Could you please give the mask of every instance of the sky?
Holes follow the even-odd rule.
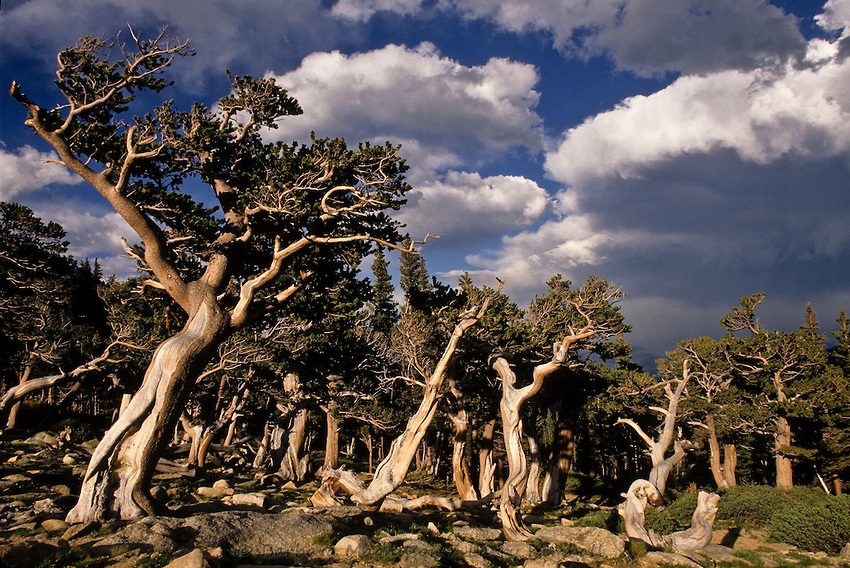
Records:
[[[0,199],[22,202],[65,227],[74,257],[100,259],[106,271],[127,275],[133,266],[121,253],[120,237],[133,234],[94,192],[50,160],[50,150],[23,126],[24,110],[5,94],[13,78],[37,101],[56,102],[52,84],[56,52],[85,35],[112,37],[128,25],[146,35],[166,24],[171,35],[190,40],[198,55],[178,61],[170,74],[175,86],[166,94],[186,109],[196,99],[212,104],[229,89],[225,72],[275,77],[300,103],[305,113],[264,134],[268,140],[307,140],[311,131],[348,140],[400,143],[410,166],[408,181],[415,187],[399,217],[413,236],[440,235],[422,248],[429,271],[451,284],[466,270],[478,284],[504,279],[506,291],[522,305],[544,290],[547,279],[558,272],[578,283],[595,273],[621,286],[637,360],[646,365],[687,337],[722,334],[718,320],[746,294],[767,292],[761,320],[769,327],[792,329],[802,323],[806,302],[814,306],[825,332],[831,331],[839,311],[850,304],[850,0],[435,0],[4,0],[0,10]]]

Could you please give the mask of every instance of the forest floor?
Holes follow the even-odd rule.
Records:
[[[708,566],[754,568],[802,566],[850,566],[849,546],[843,557],[803,551],[789,545],[768,542],[763,532],[719,525],[710,555],[686,557],[666,552],[643,553],[626,544],[624,538],[600,528],[580,528],[583,514],[611,510],[613,505],[596,496],[571,496],[565,508],[528,510],[524,517],[531,530],[547,535],[524,543],[503,543],[494,511],[484,508],[448,512],[435,510],[367,512],[352,506],[321,510],[310,507],[309,499],[318,486],[318,482],[293,483],[252,470],[235,460],[209,468],[203,475],[190,477],[179,471],[159,473],[154,477],[154,495],[172,510],[168,516],[154,517],[133,523],[113,521],[69,526],[63,519],[74,503],[94,440],[83,444],[57,443],[55,434],[41,433],[24,438],[7,437],[0,442],[0,566],[45,568],[118,566],[152,568],[167,566],[171,568],[268,565],[356,567],[381,566],[470,566],[477,567],[508,566],[545,567]],[[399,492],[403,496],[449,493],[452,488],[429,477],[413,474]]]

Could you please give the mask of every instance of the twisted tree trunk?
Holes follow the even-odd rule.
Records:
[[[529,503],[534,504],[539,504],[542,500],[539,488],[540,486],[541,464],[541,452],[536,436],[531,432],[527,432],[526,437],[528,444],[531,461],[529,466],[524,495],[524,500]]]
[[[129,519],[155,513],[155,506],[149,495],[149,482],[157,462],[162,445],[174,427],[184,407],[194,381],[201,372],[228,330],[228,319],[217,304],[212,290],[200,291],[198,305],[182,330],[162,343],[155,351],[140,388],[124,412],[107,432],[95,450],[85,475],[77,504],[67,515],[67,522],[83,522],[114,517]]]
[[[496,465],[493,459],[492,452],[493,439],[495,431],[496,420],[492,419],[485,423],[482,434],[481,441],[479,445],[479,463],[478,490],[482,498],[493,494],[495,490],[495,479]]]
[[[458,494],[462,500],[478,500],[478,496],[471,478],[465,454],[466,442],[466,437],[468,429],[468,420],[467,413],[463,405],[463,394],[454,379],[449,378],[450,388],[448,397],[449,403],[447,407],[447,413],[452,423],[454,431],[453,436],[452,467],[453,475]]]

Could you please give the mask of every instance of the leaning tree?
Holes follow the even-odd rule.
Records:
[[[124,247],[149,275],[145,284],[162,290],[188,315],[184,326],[155,349],[140,389],[97,447],[86,471],[79,501],[66,517],[72,522],[108,517],[133,518],[156,512],[148,487],[163,441],[174,428],[195,381],[224,339],[246,326],[266,322],[298,289],[321,291],[334,277],[341,263],[355,264],[368,252],[369,240],[393,247],[401,239],[386,210],[398,209],[409,186],[403,181],[405,166],[396,146],[362,144],[352,150],[342,139],[312,139],[309,144],[264,143],[262,128],[275,128],[278,120],[302,112],[298,102],[272,80],[229,75],[232,90],[211,107],[196,102],[188,111],[178,111],[173,101],[167,101],[136,117],[128,115],[169,85],[162,75],[177,57],[191,52],[187,42],[174,41],[161,33],[152,39],[143,39],[130,30],[131,40],[111,43],[88,37],[57,55],[56,81],[60,103],[49,109],[30,99],[14,81],[9,92],[27,110],[26,124],[58,153],[57,162],[78,175],[104,198],[136,233],[139,243]],[[206,208],[185,189],[190,179],[196,192],[200,181],[217,207]]]

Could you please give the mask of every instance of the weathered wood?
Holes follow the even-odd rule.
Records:
[[[472,482],[465,454],[466,442],[466,437],[468,429],[468,416],[463,404],[463,393],[453,378],[449,379],[450,388],[447,397],[448,403],[446,412],[453,426],[453,438],[452,467],[453,475],[458,494],[462,500],[478,500],[478,495]]]
[[[714,521],[718,510],[717,506],[720,498],[717,494],[699,491],[697,506],[693,514],[690,528],[685,530],[672,533],[667,538],[674,551],[681,553],[698,552],[704,549],[711,541]]]

